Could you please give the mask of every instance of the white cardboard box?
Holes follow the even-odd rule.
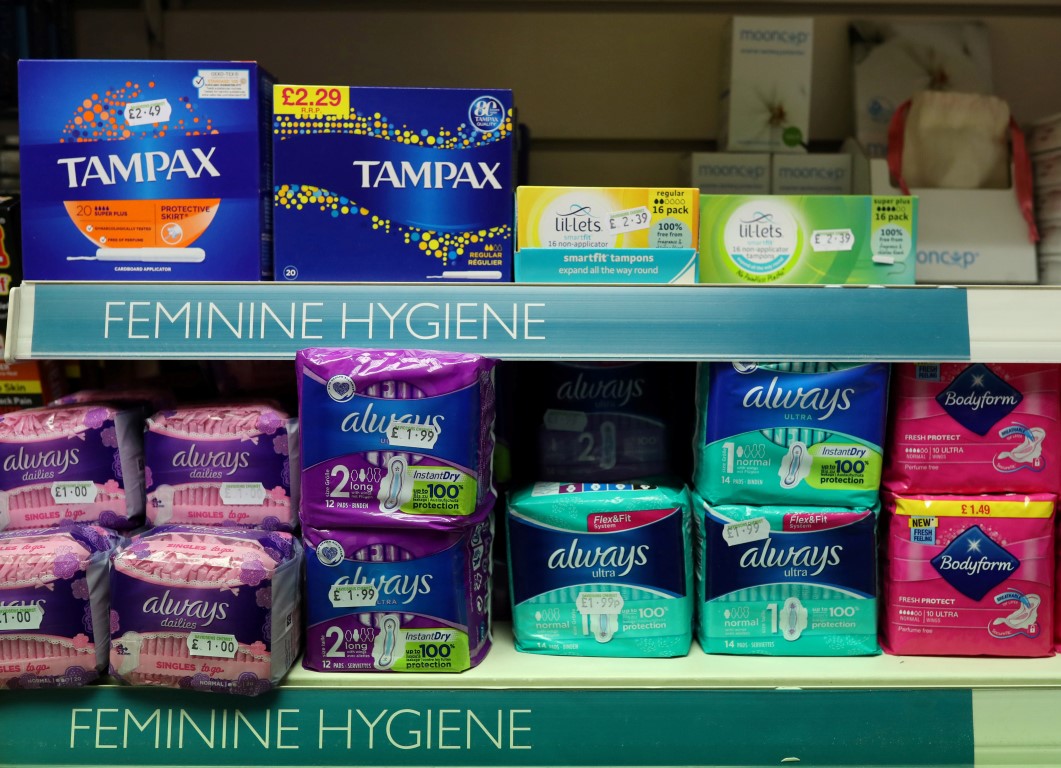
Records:
[[[773,162],[771,190],[772,194],[795,195],[822,194],[835,195],[849,195],[852,191],[851,156],[843,153],[816,153],[807,155],[779,154],[774,157]]]
[[[803,152],[808,138],[810,115],[811,71],[813,43],[813,22],[812,18],[784,17],[735,16],[727,26],[723,52],[719,147],[729,152]]]
[[[912,188],[911,192],[920,198],[917,240],[916,283],[921,284],[963,285],[968,284],[1034,284],[1038,282],[1037,246],[1029,240],[1028,225],[1022,215],[1014,189],[992,190],[957,190]],[[902,194],[891,182],[886,160],[867,157],[854,140],[848,140],[844,150],[851,152],[855,181],[870,185],[854,191],[879,195]]]
[[[770,179],[771,157],[765,153],[745,153],[701,152],[690,154],[690,186],[697,187],[703,194],[720,194],[757,195],[770,193]]]

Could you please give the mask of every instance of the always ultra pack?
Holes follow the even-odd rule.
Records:
[[[697,491],[711,504],[875,506],[881,475],[889,373],[888,364],[874,363],[862,365],[824,362],[790,363],[733,363],[700,364],[697,379],[697,415],[693,479]]]
[[[686,655],[691,644],[694,590],[689,492],[684,487],[646,483],[538,483],[510,494],[507,514],[513,625],[517,650],[540,654],[625,657],[661,657]]]
[[[512,167],[512,91],[485,90],[279,85],[274,87],[273,145],[276,170],[274,191],[275,279],[290,281],[510,281],[511,275],[513,202]]]
[[[237,62],[30,60],[19,63],[24,269],[25,280],[106,280],[253,281],[271,275],[271,251],[265,194],[271,179],[269,146],[263,135],[271,98],[270,77],[255,64]]]

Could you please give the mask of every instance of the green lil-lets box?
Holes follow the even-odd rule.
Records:
[[[914,285],[918,202],[916,197],[835,195],[767,196],[700,195],[700,283]]]

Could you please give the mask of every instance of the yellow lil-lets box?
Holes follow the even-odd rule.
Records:
[[[696,250],[699,233],[699,190],[694,188],[549,187],[522,186],[516,192],[517,248],[514,261],[516,282],[631,283],[695,283],[697,266]]]

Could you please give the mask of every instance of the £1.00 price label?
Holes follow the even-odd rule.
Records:
[[[55,504],[88,504],[94,502],[97,494],[97,488],[94,482],[90,480],[82,481],[64,481],[54,482],[51,487],[51,494]]]
[[[219,491],[220,498],[224,504],[233,506],[248,505],[261,506],[266,498],[266,492],[262,483],[244,482],[226,482],[221,484]]]
[[[44,611],[41,605],[29,605],[27,606],[6,606],[0,607],[0,631],[25,630],[39,630],[44,616]]]
[[[233,635],[193,632],[187,636],[187,648],[190,656],[201,657],[226,658],[233,659],[239,644]]]

